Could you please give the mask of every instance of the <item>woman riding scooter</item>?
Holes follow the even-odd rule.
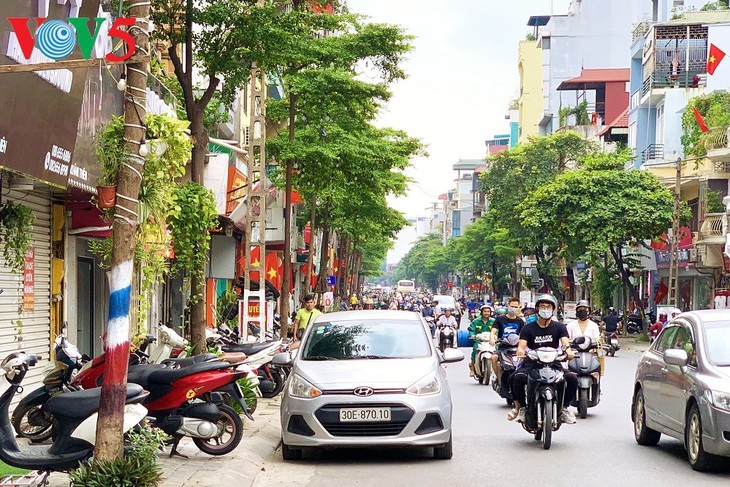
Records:
[[[489,333],[493,324],[496,321],[491,316],[492,310],[490,306],[485,304],[480,307],[480,316],[472,321],[469,326],[469,339],[474,341],[473,348],[469,365],[470,373],[470,377],[474,377],[475,374],[474,369],[474,363],[479,344],[479,342],[475,340],[475,336],[482,333]],[[489,379],[487,376],[487,383]]]

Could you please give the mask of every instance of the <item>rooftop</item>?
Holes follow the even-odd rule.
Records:
[[[459,161],[452,166],[452,170],[475,170],[480,167],[485,166],[485,161],[482,159],[459,159]]]
[[[629,107],[627,107],[618,117],[609,123],[597,134],[599,137],[604,135],[614,128],[629,128]]]
[[[630,68],[608,68],[606,69],[581,69],[581,76],[564,81],[558,86],[557,91],[589,90],[603,88],[606,83],[613,82],[628,82],[630,79]]]

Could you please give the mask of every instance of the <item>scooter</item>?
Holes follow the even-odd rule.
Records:
[[[642,333],[643,329],[643,323],[639,314],[629,314],[626,319],[626,330],[628,334],[637,334]]]
[[[451,325],[440,325],[439,328],[439,348],[442,353],[444,352],[446,348],[452,348],[455,342],[456,338],[456,333],[454,329]]]
[[[586,419],[588,408],[597,406],[600,401],[601,389],[600,385],[601,381],[601,367],[597,357],[593,351],[597,350],[598,344],[592,339],[585,336],[575,337],[571,345],[573,349],[577,350],[576,357],[568,362],[568,369],[578,375],[578,384],[577,397],[572,401],[571,405],[578,408],[579,415],[581,419]]]
[[[435,338],[436,332],[436,321],[434,317],[435,316],[429,315],[431,316],[426,316],[425,319],[429,327],[432,338]]]
[[[27,438],[32,442],[44,442],[52,436],[53,416],[42,407],[53,395],[78,389],[70,385],[75,374],[90,358],[80,353],[76,347],[61,333],[56,339],[54,343],[55,360],[43,369],[44,377],[42,386],[23,397],[14,410],[11,421],[18,436]]]
[[[245,353],[247,356],[243,363],[252,367],[258,370],[259,388],[261,395],[266,398],[272,398],[283,391],[286,379],[286,372],[279,366],[270,364],[274,356],[283,351],[281,339],[263,343],[250,343],[231,345],[223,345],[221,348],[224,353]]]
[[[491,358],[494,352],[494,347],[489,343],[490,339],[490,332],[484,332],[475,335],[474,338],[478,343],[477,350],[474,361],[474,375],[479,384],[489,385],[492,372]]]
[[[612,357],[615,356],[616,351],[620,350],[620,344],[618,334],[615,332],[610,333],[612,334],[605,333],[605,340],[603,344],[603,348],[606,354]]]
[[[552,438],[552,433],[560,428],[561,424],[562,402],[566,387],[563,368],[558,364],[568,358],[566,353],[550,347],[542,347],[535,350],[527,350],[526,359],[534,361],[539,366],[530,370],[528,374],[526,414],[522,425],[525,430],[534,435],[535,440],[541,441],[544,449],[550,449]]]
[[[510,380],[512,375],[521,363],[521,359],[516,356],[517,348],[519,337],[517,334],[510,334],[498,341],[498,347],[495,351],[498,355],[498,360],[502,370],[501,380],[498,381],[495,373],[493,371],[491,379],[493,390],[510,405],[513,403],[513,397],[510,385]]]
[[[10,404],[15,394],[23,389],[21,384],[31,366],[35,366],[40,358],[36,355],[23,352],[14,352],[5,358],[0,366],[5,373],[0,382],[0,390],[4,392],[0,398],[0,460],[9,465],[23,469],[47,471],[67,471],[77,467],[81,462],[90,458],[93,454],[95,442],[97,415],[101,392],[99,388],[87,391],[74,391],[50,397],[43,408],[54,416],[53,445],[43,445],[19,446],[15,439],[8,412]],[[147,414],[147,409],[140,404],[150,394],[140,386],[135,384],[127,384],[123,426],[126,433],[141,422]]]

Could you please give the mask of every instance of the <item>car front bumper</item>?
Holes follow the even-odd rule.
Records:
[[[712,405],[705,403],[705,415],[703,415],[703,448],[709,453],[722,456],[730,457],[730,412],[716,408]]]
[[[282,401],[281,410],[282,439],[287,446],[304,447],[350,447],[373,446],[433,446],[447,443],[451,435],[451,414],[452,408],[449,394],[443,389],[441,393],[427,396],[415,396],[403,393],[393,394],[378,394],[365,398],[358,398],[351,395],[326,394],[312,399],[305,399],[292,397],[285,393]],[[334,411],[341,407],[389,406],[404,411],[409,410],[413,413],[399,433],[380,436],[376,434],[359,434],[355,436],[349,436],[352,432],[345,432],[346,436],[337,433],[333,434],[333,429],[347,430],[348,425],[353,425],[353,429],[374,425],[391,426],[387,423],[339,423],[330,419],[327,423],[322,421],[322,411]],[[293,424],[301,424],[302,418],[310,430],[309,435],[301,434],[301,428],[297,428]],[[423,428],[424,424],[433,424],[436,417],[440,420],[441,427]],[[294,416],[298,423],[289,424]]]

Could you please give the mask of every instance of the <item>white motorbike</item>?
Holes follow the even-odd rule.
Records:
[[[453,326],[449,325],[441,325],[439,328],[439,350],[443,353],[445,349],[454,347],[456,340],[456,331]]]
[[[491,358],[494,353],[495,348],[490,343],[490,332],[483,332],[473,336],[474,340],[478,342],[477,350],[474,361],[474,375],[479,384],[489,385],[490,379],[492,372],[492,367]]]

